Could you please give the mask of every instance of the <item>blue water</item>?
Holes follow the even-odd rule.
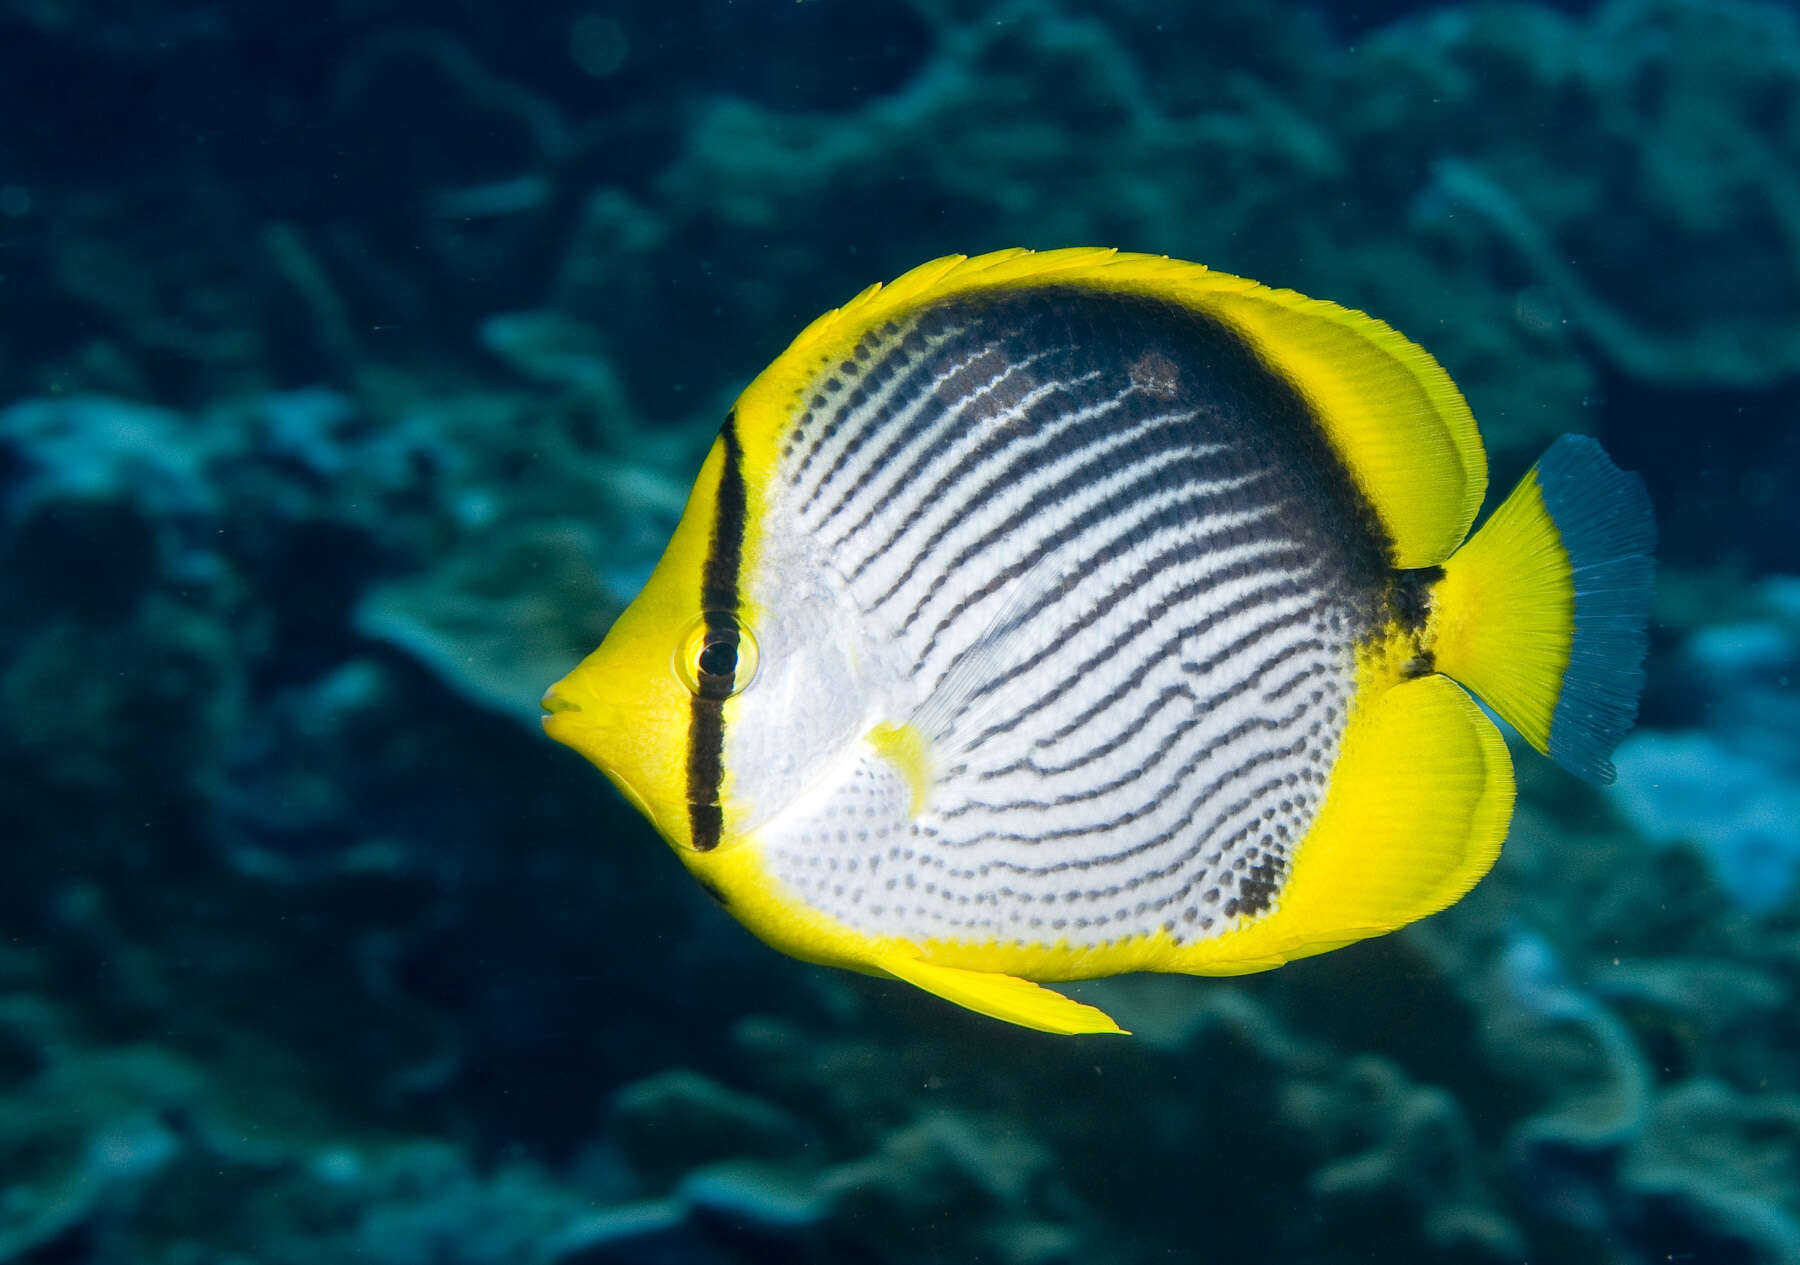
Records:
[[[1737,0],[1491,6],[936,0],[489,4],[0,1],[0,1262],[738,1265],[753,1262],[1435,1262],[1549,1265],[1800,1262],[1800,83],[1800,12]],[[1137,1035],[1063,1040],[1005,1027],[906,989],[780,957],[720,912],[598,774],[537,731],[537,695],[596,643],[649,572],[734,393],[815,314],[939,254],[1094,243],[1185,257],[1373,312],[1431,349],[1468,394],[1502,490],[1562,431],[1589,432],[1648,483],[1662,533],[1647,693],[1615,787],[1592,790],[1519,746],[1520,806],[1497,870],[1454,908],[1393,936],[1242,980],[1134,978],[1075,986]]]

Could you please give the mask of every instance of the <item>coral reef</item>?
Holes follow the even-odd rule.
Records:
[[[1671,669],[1686,685],[1696,724],[1678,729],[1641,732],[1620,747],[1617,798],[1621,811],[1644,836],[1658,843],[1691,842],[1703,849],[1721,884],[1738,906],[1760,914],[1782,906],[1793,893],[1800,854],[1800,580],[1788,577],[1766,580],[1753,594],[1757,615],[1742,622],[1718,622],[1696,630],[1672,656]]]
[[[0,1262],[447,1262],[567,1265],[869,1260],[1124,1265],[1170,1260],[1517,1262],[1800,1262],[1800,713],[1793,392],[1800,365],[1800,18],[1747,0],[1612,0],[1584,12],[1530,5],[1321,7],[1066,0],[876,0],[856,5],[156,4],[15,0],[0,12],[0,262],[10,313],[0,340],[0,1062]],[[1603,794],[1522,755],[1520,811],[1500,867],[1467,901],[1402,935],[1242,981],[1129,979],[1081,985],[1137,1032],[1129,1041],[1052,1041],[767,952],[711,906],[600,777],[536,733],[537,695],[595,644],[654,563],[732,393],[820,309],[934,254],[1079,241],[1167,252],[1368,308],[1431,347],[1470,394],[1503,485],[1558,430],[1594,430],[1652,485],[1674,569],[1664,588],[1644,721]]]

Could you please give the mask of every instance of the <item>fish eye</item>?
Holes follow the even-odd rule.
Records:
[[[693,622],[677,651],[674,664],[677,674],[694,694],[702,698],[722,700],[742,692],[754,677],[758,660],[756,643],[747,626],[731,612],[708,611]]]
[[[729,676],[734,674],[737,662],[737,648],[735,640],[720,640],[708,640],[702,647],[697,658],[697,666],[701,676]]]

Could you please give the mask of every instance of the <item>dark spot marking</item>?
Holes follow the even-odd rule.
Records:
[[[1270,855],[1251,869],[1239,884],[1239,894],[1227,908],[1227,912],[1256,913],[1269,908],[1285,874],[1285,861],[1279,856]]]
[[[1180,371],[1175,362],[1161,350],[1151,349],[1132,361],[1127,371],[1131,384],[1156,399],[1173,399],[1179,394],[1181,385]]]
[[[1388,601],[1391,612],[1402,628],[1410,632],[1421,630],[1429,617],[1434,589],[1445,573],[1441,565],[1394,573],[1389,589]]]

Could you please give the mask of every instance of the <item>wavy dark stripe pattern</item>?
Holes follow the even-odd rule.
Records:
[[[829,807],[772,835],[765,847],[775,873],[824,912],[876,935],[1092,946],[1158,930],[1184,941],[1219,934],[1277,901],[1293,856],[1323,797],[1354,687],[1354,645],[1382,621],[1388,545],[1299,390],[1268,368],[1234,331],[1203,314],[1152,299],[1073,287],[1044,286],[941,302],[875,331],[819,382],[791,433],[769,501],[770,528],[816,540],[874,630],[897,641],[913,674],[915,715],[928,716],[934,776],[925,810],[903,831],[848,830]]]

